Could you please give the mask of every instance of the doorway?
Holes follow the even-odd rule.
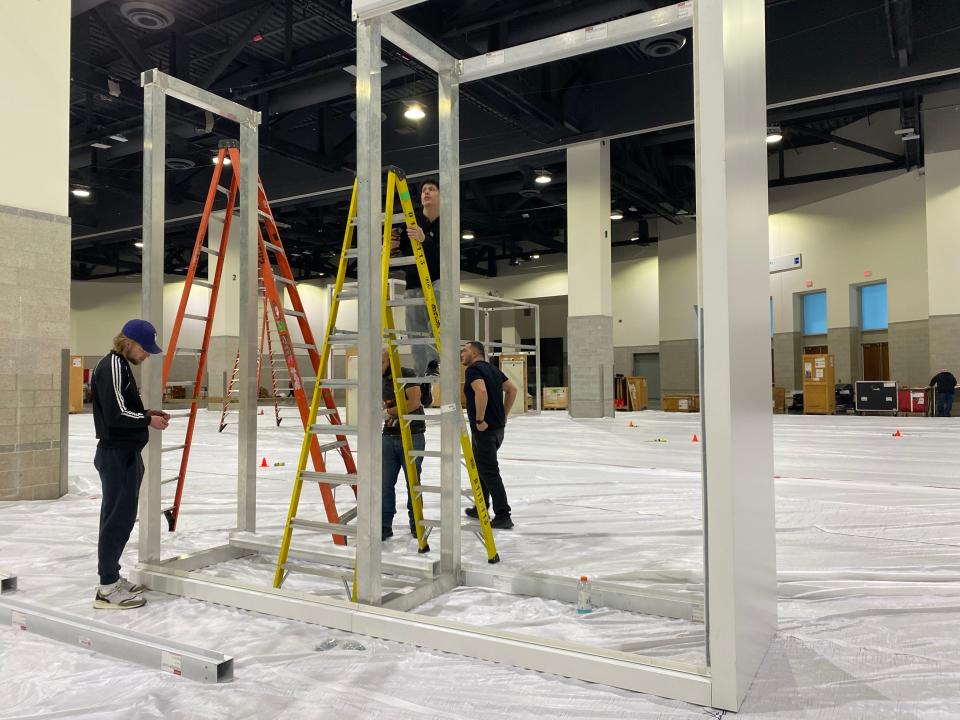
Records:
[[[890,381],[889,358],[889,347],[887,342],[879,342],[877,343],[866,343],[862,345],[863,371],[863,380],[872,381]]]
[[[661,393],[660,386],[660,362],[659,353],[635,353],[633,356],[633,376],[646,377],[648,392],[648,401],[651,408],[659,410]]]

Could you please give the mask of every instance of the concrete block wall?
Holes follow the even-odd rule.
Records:
[[[928,319],[910,322],[889,323],[888,334],[890,369],[890,378],[902,385],[913,387],[925,387],[934,374],[930,372],[930,327]]]
[[[802,389],[801,365],[803,346],[803,338],[800,332],[791,332],[787,333],[779,333],[773,336],[774,385],[784,388],[788,395],[791,391]]]
[[[698,348],[696,339],[682,340],[662,341],[660,345],[660,372],[661,396],[672,394],[689,394],[699,392]]]
[[[612,417],[614,413],[614,390],[613,386],[614,366],[613,339],[613,318],[606,315],[568,317],[569,397],[569,412],[572,417]]]
[[[61,490],[60,440],[62,403],[61,396],[62,351],[69,346],[70,273],[70,220],[66,217],[0,206],[0,304],[4,309],[0,321],[0,500],[59,498]]]

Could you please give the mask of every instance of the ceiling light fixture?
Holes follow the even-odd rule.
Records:
[[[418,103],[409,103],[404,113],[404,117],[410,120],[419,121],[425,118],[426,114],[422,106]]]
[[[766,142],[769,144],[775,144],[781,142],[783,138],[782,129],[778,126],[768,126],[767,131]]]
[[[533,254],[530,256],[532,260],[538,260],[540,259],[540,255],[538,254]]]
[[[99,149],[108,149],[113,146],[100,142],[94,142],[90,144],[90,146]]]
[[[552,175],[548,170],[544,169],[540,169],[535,171],[535,176],[534,181],[538,184],[549,184],[552,180]]]
[[[142,248],[144,247],[144,243],[141,241],[136,241],[135,243],[134,241],[134,246],[138,248]]]
[[[463,232],[462,237],[463,240],[472,240],[475,238],[475,234],[471,231],[467,230]]]
[[[118,142],[124,143],[128,142],[128,138],[122,135],[118,134],[114,134],[114,135],[109,136],[109,138]]]
[[[231,160],[229,156],[225,156],[223,162],[224,165],[227,166],[231,165]],[[212,164],[216,165],[218,162],[218,156],[215,155],[212,159]]]
[[[639,240],[639,236],[634,236],[630,238],[630,242],[638,242]]]
[[[71,190],[72,194],[77,197],[84,198],[88,197],[92,194],[89,189],[78,187],[76,187]]]
[[[624,216],[622,212],[616,209],[611,213],[610,218],[611,220],[616,221],[622,220]]]

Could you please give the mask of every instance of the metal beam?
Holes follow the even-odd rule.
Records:
[[[895,162],[876,164],[798,176],[773,179],[769,181],[769,187],[773,188],[806,183],[885,172],[904,171],[904,163],[902,158]]]
[[[154,68],[141,74],[141,84],[144,88],[149,84],[153,84],[167,95],[204,110],[207,110],[235,122],[253,127],[259,125],[262,114],[247,107],[185,82]]]
[[[387,14],[382,19],[382,30],[384,38],[434,71],[439,72],[452,69],[457,60],[423,35],[392,14]]]
[[[4,570],[0,570],[0,594],[11,593],[17,590],[17,576]]]
[[[353,0],[352,5],[352,17],[354,21],[368,20],[373,18],[380,17],[392,12],[424,2],[426,0]]]
[[[109,624],[92,621],[86,618],[11,597],[0,599],[0,621],[24,632],[29,632],[64,643],[70,646],[79,647],[203,683],[213,684],[232,681],[233,677],[233,658],[219,653]]]
[[[253,33],[266,19],[274,10],[272,3],[268,2],[232,41],[220,56],[201,78],[198,84],[203,88],[208,88],[220,77],[227,67],[239,54],[251,39]]]
[[[462,61],[462,73],[461,82],[468,82],[605,49],[688,28],[692,26],[693,12],[692,3],[684,2],[679,4],[570,32],[479,56]]]
[[[96,16],[115,43],[123,56],[133,67],[135,72],[143,72],[154,64],[130,33],[127,27],[118,20],[114,8],[101,5],[93,10]]]
[[[904,157],[895,153],[833,134],[825,132],[803,125],[790,128],[798,130],[802,133],[825,141],[834,143],[855,149],[865,153],[878,156],[893,162],[904,163]]]

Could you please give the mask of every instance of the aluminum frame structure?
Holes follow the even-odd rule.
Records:
[[[540,310],[537,304],[486,294],[460,291],[461,312],[472,311],[474,315],[474,328],[473,339],[482,341],[487,348],[493,348],[487,355],[494,356],[516,352],[534,357],[536,405],[534,410],[538,413],[542,411]],[[513,312],[530,310],[534,318],[534,344],[510,343],[491,341],[490,314],[494,312]],[[481,336],[481,315],[483,320]]]
[[[738,710],[776,629],[776,584],[774,551],[772,433],[769,410],[768,281],[764,0],[694,0],[465,60],[454,58],[385,10],[391,0],[371,0],[357,20],[358,260],[359,282],[366,289],[359,307],[359,432],[361,494],[358,500],[358,542],[351,556],[340,550],[313,552],[310,558],[335,563],[357,562],[358,603],[196,574],[205,566],[268,550],[268,544],[237,534],[232,543],[162,562],[144,541],[134,578],[158,590],[331,627],[728,710]],[[704,426],[711,435],[705,446],[705,605],[605,585],[599,589],[607,606],[706,621],[707,665],[702,667],[484,628],[404,612],[459,585],[469,584],[568,600],[575,580],[472,566],[461,562],[460,481],[456,430],[461,410],[457,403],[443,406],[442,425],[440,557],[411,570],[381,562],[379,535],[380,495],[372,473],[379,470],[379,352],[382,334],[378,274],[381,213],[380,54],[383,37],[439,74],[440,181],[445,190],[440,237],[459,237],[459,84],[692,27],[694,31],[698,215],[698,266],[703,345]],[[441,386],[457,386],[459,325],[459,242],[448,242],[441,251]],[[144,304],[159,318],[159,292],[162,287],[162,247],[146,241],[162,235],[162,215],[144,210],[146,279]],[[162,150],[152,144],[164,130],[155,108],[163,88],[153,87],[146,97],[145,153],[161,163],[144,164],[147,197],[162,183]],[[242,479],[252,476],[255,459],[244,444],[256,435],[241,433],[238,530],[255,530],[251,488]],[[384,598],[381,571],[411,573],[423,579],[406,596]],[[240,331],[244,348],[256,338],[256,315],[247,311]],[[240,411],[248,417],[256,412],[254,396]],[[244,223],[247,232],[256,230],[254,216]],[[149,182],[158,171],[160,183]]]

